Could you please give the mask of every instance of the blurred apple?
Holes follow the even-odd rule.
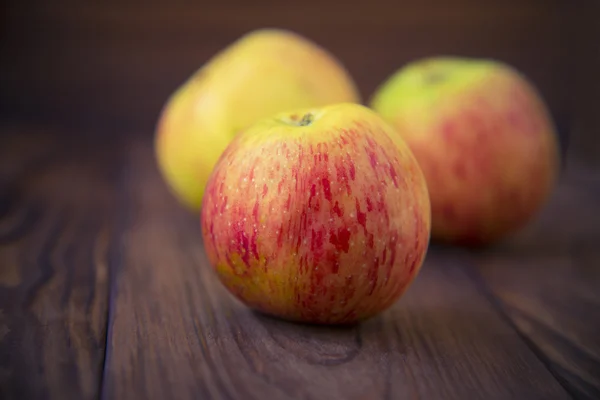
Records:
[[[434,57],[415,61],[398,70],[382,84],[372,97],[370,106],[392,125],[413,151],[427,179],[432,207],[432,239],[462,245],[479,246],[493,243],[518,230],[530,221],[542,206],[552,190],[558,174],[560,160],[558,139],[550,116],[541,96],[523,75],[510,66],[495,60],[452,57]]]
[[[277,115],[257,123],[237,137],[228,147],[214,169],[207,186],[201,213],[203,238],[208,257],[225,287],[246,305],[259,311],[289,320],[323,324],[350,323],[374,316],[394,303],[413,280],[420,269],[428,247],[430,228],[430,207],[425,178],[408,147],[376,113],[361,105],[347,103]]]
[[[195,212],[199,209],[207,179],[214,165],[224,149],[239,131],[257,120],[285,110],[306,107],[316,107],[339,102],[360,102],[359,94],[350,76],[341,64],[323,48],[293,32],[276,29],[262,29],[248,33],[217,54],[202,67],[169,98],[162,112],[157,127],[155,147],[159,167],[171,190],[184,205]]]

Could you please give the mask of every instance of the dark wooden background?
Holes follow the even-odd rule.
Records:
[[[599,308],[600,173],[600,153],[598,100],[600,92],[599,2],[591,0],[345,0],[262,1],[124,0],[4,0],[0,5],[0,393],[1,399],[292,398],[556,399],[571,398],[594,399],[600,398],[600,315]],[[433,246],[418,280],[399,304],[379,318],[349,329],[324,329],[290,324],[256,315],[232,300],[209,272],[196,218],[180,208],[160,180],[152,154],[151,139],[160,108],[170,93],[215,52],[249,30],[269,26],[292,29],[324,45],[345,64],[357,82],[365,101],[381,81],[404,63],[419,57],[444,54],[499,58],[522,70],[542,92],[558,125],[569,168],[539,219],[508,241],[480,253]]]
[[[582,103],[598,65],[597,35],[593,31],[598,15],[595,0],[407,0],[287,1],[265,0],[257,1],[119,0],[63,0],[51,1],[29,0],[4,0],[3,8],[0,74],[2,114],[58,120],[93,130],[100,125],[122,127],[126,125],[151,133],[161,106],[172,91],[209,57],[245,32],[259,27],[274,26],[292,29],[320,43],[339,57],[358,82],[363,98],[368,98],[378,84],[403,63],[424,56],[447,54],[498,58],[520,68],[540,88],[563,132],[574,125],[574,101]]]

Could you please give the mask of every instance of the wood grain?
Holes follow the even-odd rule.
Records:
[[[64,141],[59,143],[51,136],[18,129],[13,134],[2,136],[0,150],[0,175],[3,181],[0,202],[3,206],[0,217],[0,399],[97,399],[102,374],[106,336],[108,267],[110,261],[110,239],[113,235],[116,200],[115,184],[119,167],[116,156],[119,151],[97,143],[81,146]]]
[[[198,218],[179,207],[160,179],[155,166],[150,144],[137,141],[132,148],[126,182],[130,199],[123,245],[123,264],[112,288],[113,309],[111,313],[104,394],[105,399],[213,398],[218,399],[293,399],[371,399],[404,398],[445,399],[570,398],[516,332],[499,314],[465,271],[453,250],[432,249],[420,276],[402,301],[382,316],[350,328],[323,328],[289,323],[251,312],[225,292],[210,270],[202,245]]]
[[[492,295],[498,299],[499,310],[507,316],[563,385],[576,399],[600,399],[600,290],[600,250],[598,246],[600,238],[600,172],[586,174],[584,179],[575,179],[574,175],[567,174],[538,219],[519,234],[497,249],[479,254],[473,259],[474,269]]]

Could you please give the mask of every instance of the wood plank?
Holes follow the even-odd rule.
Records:
[[[600,242],[600,172],[596,170],[595,174],[589,172],[579,178],[568,173],[539,218],[522,232],[497,249],[479,254],[473,259],[474,269],[491,293],[499,299],[498,305],[569,392],[578,399],[600,399],[600,290],[600,250],[597,246]]]
[[[3,136],[0,148],[0,173],[7,181],[0,193],[0,203],[7,205],[0,215],[0,399],[97,399],[103,367],[107,313],[108,272],[116,209],[116,193],[115,186],[119,166],[115,155],[118,151],[100,143],[81,146],[56,140],[56,136],[38,136],[24,129],[10,136]],[[44,162],[27,167],[38,152],[45,153]]]
[[[163,399],[167,398],[262,399],[270,398],[337,399],[421,398],[428,399],[487,399],[526,398],[563,399],[569,396],[514,330],[499,315],[450,250],[432,249],[420,275],[405,297],[386,313],[354,327],[330,328],[288,323],[251,312],[228,294],[216,279],[208,264],[202,244],[198,217],[180,208],[160,180],[149,143],[140,140],[133,146],[126,184],[130,198],[122,267],[111,294],[115,306],[111,315],[104,394],[105,399]]]

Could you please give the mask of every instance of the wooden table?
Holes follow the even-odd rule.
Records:
[[[432,245],[422,271],[406,295],[384,314],[351,328],[328,328],[292,324],[253,313],[231,297],[217,281],[208,264],[201,238],[198,218],[182,209],[168,192],[157,172],[150,139],[127,136],[81,140],[36,127],[16,125],[2,127],[0,138],[0,399],[403,399],[600,399],[600,174],[596,171],[567,168],[551,199],[536,221],[501,245],[477,252]]]

